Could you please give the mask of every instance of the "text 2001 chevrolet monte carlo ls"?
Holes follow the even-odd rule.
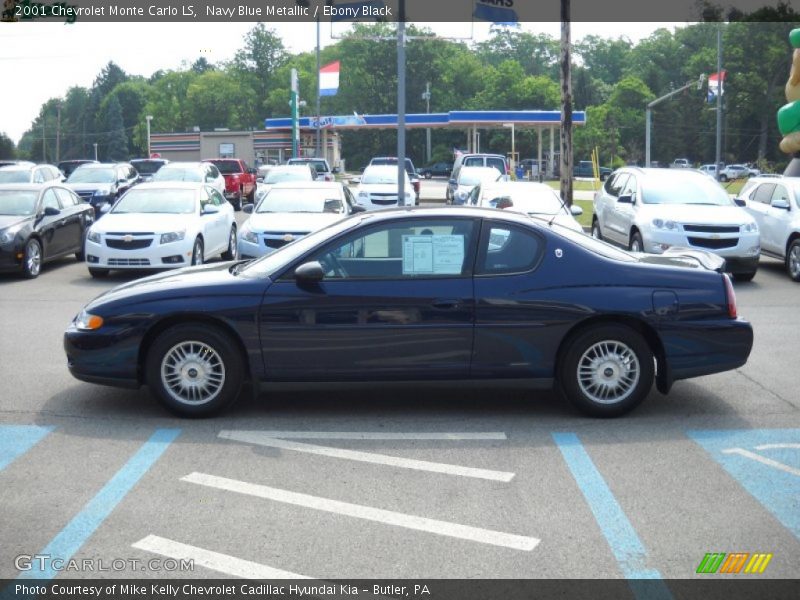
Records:
[[[534,389],[554,386],[584,412],[599,416],[619,416],[645,399],[653,383],[665,394],[676,380],[734,369],[746,363],[753,343],[752,326],[737,317],[734,291],[719,258],[704,252],[672,250],[663,256],[633,255],[585,235],[523,215],[478,208],[408,209],[359,214],[302,238],[257,261],[210,264],[147,277],[112,289],[90,302],[65,331],[64,345],[71,374],[87,382],[136,387],[146,383],[165,406],[182,416],[205,416],[232,404],[244,382],[349,382],[515,380]]]

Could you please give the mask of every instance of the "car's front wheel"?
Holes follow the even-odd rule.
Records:
[[[788,249],[786,257],[786,267],[789,277],[796,282],[800,282],[800,238],[793,240]]]
[[[224,260],[236,260],[237,256],[238,245],[237,242],[236,227],[233,225],[230,231],[228,245],[226,251],[222,252],[221,258]]]
[[[192,266],[198,265],[202,265],[204,262],[204,247],[202,238],[198,237],[195,241],[192,252],[191,263]]]
[[[721,182],[727,182],[729,178],[728,177],[727,175],[723,174],[721,174],[719,179],[720,179]]]
[[[629,248],[631,252],[644,252],[644,246],[642,238],[640,232],[634,232],[632,236],[631,236]]]
[[[37,239],[32,238],[27,241],[24,251],[22,267],[24,277],[29,279],[36,278],[40,274],[42,262],[42,249],[41,245]]]
[[[652,387],[654,376],[654,357],[646,341],[638,332],[624,325],[610,324],[592,326],[580,332],[570,340],[559,364],[558,381],[564,394],[578,409],[587,414],[600,417],[615,417],[630,411],[644,400]]]
[[[594,239],[603,240],[598,218],[594,218],[592,224],[591,234]]]
[[[182,324],[170,328],[158,336],[147,352],[145,369],[148,384],[162,404],[176,414],[188,417],[203,417],[218,412],[231,404],[239,394],[244,374],[240,353],[231,337],[218,328],[204,324]]]

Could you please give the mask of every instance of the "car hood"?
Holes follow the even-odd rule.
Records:
[[[357,189],[357,193],[359,192],[376,193],[398,193],[398,184],[361,184]]]
[[[194,215],[180,214],[126,214],[108,213],[92,227],[94,231],[102,233],[111,231],[128,233],[145,232],[164,233],[186,229],[188,220]]]
[[[319,230],[345,217],[346,215],[330,213],[254,213],[246,223],[247,227],[256,232],[266,232],[266,231],[283,233],[290,232],[305,233]]]
[[[65,185],[77,193],[82,192],[90,192],[98,190],[103,190],[104,193],[109,193],[113,186],[113,184],[107,183],[68,183]]]
[[[654,205],[642,204],[643,211],[647,214],[648,218],[660,218],[666,220],[671,220],[682,223],[717,225],[740,225],[751,222],[753,219],[742,209],[736,206],[689,205],[683,204],[664,204]]]
[[[180,298],[197,295],[205,288],[212,288],[215,295],[224,295],[231,292],[223,284],[245,280],[230,273],[233,262],[218,262],[209,264],[167,271],[129,282],[108,290],[90,302],[85,309],[90,312],[94,308],[112,303],[125,305],[134,302],[146,301],[149,296],[154,296],[161,300],[169,298]]]
[[[0,230],[6,229],[22,223],[32,218],[31,216],[9,215],[0,215]]]

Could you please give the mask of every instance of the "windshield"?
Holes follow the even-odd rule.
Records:
[[[262,213],[288,212],[293,213],[320,213],[325,212],[339,214],[344,213],[344,205],[337,190],[328,188],[323,189],[303,188],[284,189],[280,188],[272,188],[259,204],[255,212]]]
[[[36,206],[37,193],[33,191],[3,190],[0,193],[0,215],[28,216],[33,214]]]
[[[497,199],[504,197],[511,198],[514,210],[531,214],[553,215],[563,211],[568,212],[555,191],[548,189],[542,189],[537,186],[533,189],[527,188],[527,184],[512,184],[506,187],[488,188],[484,190],[482,205],[494,207]]]
[[[242,172],[239,161],[229,160],[215,160],[213,161],[208,161],[213,163],[218,169],[222,174],[229,174],[238,173]]]
[[[0,183],[26,183],[30,182],[31,175],[29,170],[11,169],[13,170],[0,170]]]
[[[78,168],[68,178],[67,183],[114,183],[116,180],[114,170],[109,168]]]
[[[721,186],[713,179],[700,175],[691,178],[659,173],[643,178],[643,203],[648,204],[680,204],[730,206],[733,202]]]
[[[132,164],[136,169],[139,174],[144,175],[151,175],[157,172],[165,163],[161,161],[133,161]]]
[[[554,223],[551,227],[559,234],[586,249],[597,254],[610,259],[626,262],[638,262],[638,259],[629,253],[613,246],[608,243],[594,238],[588,235]]]
[[[153,177],[153,181],[175,181],[198,182],[202,181],[202,173],[197,169],[178,168],[176,167],[172,168],[165,166],[157,171]]]
[[[245,264],[238,274],[254,278],[272,277],[302,255],[312,250],[318,245],[346,230],[350,229],[360,224],[366,216],[353,217],[338,221],[322,229],[304,236],[260,258]]]
[[[112,208],[111,213],[118,214],[136,213],[141,214],[190,214],[195,212],[195,190],[148,189],[134,188],[121,198]]]
[[[273,169],[269,172],[264,180],[264,183],[269,184],[273,184],[282,182],[301,181],[308,181],[312,180],[311,173],[306,169],[300,168],[298,169]]]
[[[310,164],[314,168],[316,172],[321,173],[327,172],[328,170],[325,162],[321,160],[299,160],[293,161],[291,160],[287,163],[291,165],[295,165]]]

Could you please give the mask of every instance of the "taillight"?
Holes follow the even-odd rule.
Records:
[[[730,278],[727,273],[723,273],[724,282],[726,293],[726,298],[729,318],[733,319],[737,319],[737,309],[735,292]]]

